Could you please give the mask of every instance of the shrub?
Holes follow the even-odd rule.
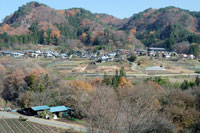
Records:
[[[38,115],[42,118],[46,119],[50,119],[53,118],[54,114],[53,116],[53,112],[52,114],[49,110],[45,110],[43,111],[38,113]]]
[[[107,85],[111,85],[112,83],[112,77],[107,75],[106,74],[105,72],[104,75],[103,83]]]
[[[196,85],[199,86],[200,84],[200,79],[198,75],[195,80]]]
[[[142,65],[141,64],[141,61],[138,61],[138,66]]]
[[[29,119],[22,116],[19,116],[19,120],[23,121],[27,121]]]
[[[192,88],[196,86],[196,83],[192,81],[189,81],[189,82],[186,80],[184,80],[182,84],[180,86],[182,90],[186,90],[190,88]]]
[[[128,87],[132,87],[132,83],[126,79],[126,73],[124,67],[121,67],[120,71],[116,70],[116,72],[114,76],[109,76],[105,74],[104,75],[103,83],[107,85],[113,86],[115,88],[121,88]]]
[[[74,80],[76,81],[72,81],[70,85],[75,89],[80,90],[84,90],[88,92],[89,92],[93,91],[93,88],[91,84],[87,82],[79,80]]]
[[[191,81],[189,83],[189,87],[192,88],[196,86],[195,82]]]
[[[182,90],[186,90],[189,89],[190,86],[188,81],[186,80],[184,80],[182,84],[180,86]]]
[[[128,59],[128,61],[133,62],[135,62],[137,58],[135,55],[131,55]]]
[[[156,78],[147,78],[146,81],[152,81],[158,84],[163,86],[164,85],[168,85],[169,84],[169,80],[166,78],[158,77],[154,77]]]

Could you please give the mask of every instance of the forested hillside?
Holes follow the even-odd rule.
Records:
[[[74,8],[66,10],[55,10],[45,5],[35,2],[31,2],[21,7],[15,12],[9,16],[5,18],[0,28],[0,33],[1,47],[9,47],[15,44],[30,44],[57,45],[64,46],[72,48],[91,48],[97,46],[103,46],[113,48],[119,47],[123,47],[142,46],[142,44],[137,40],[133,34],[119,30],[115,26],[120,24],[121,20],[112,16],[107,15],[103,14],[94,14],[87,10],[79,8]]]
[[[150,46],[164,47],[170,50],[179,49],[178,44],[181,43],[186,42],[184,41],[191,43],[200,43],[199,28],[199,12],[192,12],[174,7],[165,7],[167,8],[155,9],[148,9],[138,14],[133,15],[126,24],[123,25],[122,30],[135,30],[137,39],[141,40],[144,45],[149,47]]]
[[[135,14],[131,17],[126,19],[119,19],[113,16],[105,14],[95,14],[87,10],[80,8],[75,8],[64,10],[56,10],[51,8],[46,5],[35,2],[31,2],[22,6],[12,14],[4,19],[0,26],[0,48],[12,48],[16,44],[30,44],[57,45],[66,49],[70,48],[72,49],[76,48],[83,49],[93,49],[96,47],[103,47],[109,49],[119,48],[148,47],[153,46],[166,48],[169,50],[179,50],[179,52],[188,52],[195,44],[195,48],[200,42],[200,36],[199,32],[200,28],[200,12],[192,12],[174,7],[169,7],[158,9],[148,9],[142,12]]]

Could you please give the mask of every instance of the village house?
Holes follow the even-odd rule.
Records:
[[[181,54],[180,53],[179,58],[183,59],[183,58],[187,59],[188,55],[186,54]]]
[[[99,55],[98,58],[97,62],[104,63],[102,62],[106,62],[106,61],[109,57],[106,55]]]
[[[1,53],[3,54],[1,55],[6,56],[12,56],[12,52],[10,51],[5,51]]]
[[[187,59],[191,60],[195,59],[195,56],[191,54],[189,55],[188,55]]]
[[[39,54],[34,52],[30,54],[30,57],[35,58],[37,58],[41,55]]]
[[[165,48],[148,48],[147,51],[148,55],[151,56],[156,56],[156,54],[158,54],[166,52]]]
[[[162,54],[163,58],[168,59],[172,58],[171,57],[170,54],[166,53]]]
[[[113,57],[113,59],[116,54],[116,52],[112,52],[108,54],[109,57]]]
[[[24,53],[26,56],[31,57],[32,57],[32,53],[36,52],[33,50],[25,50]]]
[[[147,50],[140,49],[136,50],[137,57],[138,56],[146,56],[147,54]]]
[[[20,52],[13,52],[12,55],[15,59],[16,58],[24,57],[24,53]]]
[[[64,59],[68,57],[66,53],[62,53],[61,52],[60,57]]]

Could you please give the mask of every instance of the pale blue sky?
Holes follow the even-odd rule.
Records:
[[[104,13],[112,15],[119,18],[123,18],[132,16],[135,13],[137,13],[144,10],[148,8],[159,8],[169,6],[174,6],[185,9],[188,9],[192,11],[200,11],[200,0],[34,0],[43,3],[53,8],[58,9],[67,9],[75,7],[81,7],[91,11],[94,13]],[[18,7],[28,2],[33,1],[31,0],[2,0],[0,6],[0,22],[5,16],[9,15],[18,9]]]

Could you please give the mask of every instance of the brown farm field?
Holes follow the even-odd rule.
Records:
[[[118,70],[122,67],[124,67],[126,71],[127,75],[135,75],[141,77],[139,76],[147,75],[151,76],[156,75],[177,74],[177,75],[188,74],[195,74],[196,68],[200,68],[200,63],[196,60],[181,60],[175,61],[160,59],[154,59],[150,57],[138,57],[136,61],[133,63],[127,62],[129,61],[116,62],[112,62],[98,63],[92,64],[93,61],[85,59],[71,59],[73,60],[65,59],[48,59],[40,58],[36,59],[30,58],[16,59],[10,58],[4,57],[6,58],[0,58],[0,64],[6,66],[7,70],[7,72],[11,71],[14,68],[22,68],[26,69],[31,66],[32,68],[36,67],[40,67],[49,73],[54,74],[54,76],[58,77],[61,79],[67,80],[71,80],[78,79],[85,80],[96,77],[103,77],[98,74],[103,75],[104,73],[109,74],[115,74],[116,70]],[[156,66],[162,66],[167,70],[163,71],[146,71],[145,69],[148,67],[154,67]],[[96,76],[90,76],[90,74],[94,74]],[[138,65],[138,62],[142,63],[140,64],[142,65]]]
[[[67,130],[54,127],[43,125],[27,121],[24,121],[16,119],[0,119],[0,133],[70,133],[74,131],[69,131]]]

